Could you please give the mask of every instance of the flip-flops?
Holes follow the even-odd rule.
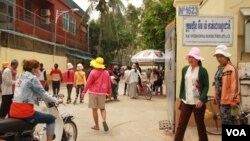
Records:
[[[105,132],[106,132],[110,129],[109,128],[107,124],[106,121],[103,121],[103,127]]]
[[[91,129],[96,130],[100,130],[98,127],[94,126],[92,127],[91,128]]]

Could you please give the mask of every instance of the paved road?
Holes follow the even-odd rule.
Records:
[[[106,103],[107,113],[107,122],[110,128],[110,132],[104,132],[102,127],[100,131],[95,131],[89,128],[93,125],[92,115],[91,111],[88,107],[88,95],[86,95],[85,99],[83,104],[79,104],[79,100],[77,105],[69,104],[65,106],[61,105],[59,108],[62,113],[66,112],[71,114],[75,116],[75,121],[77,125],[78,129],[78,141],[99,141],[97,140],[106,141],[163,141],[172,141],[174,135],[163,130],[159,130],[159,120],[165,120],[167,116],[166,113],[166,97],[162,96],[154,96],[151,101],[145,100],[143,96],[135,100],[122,95],[119,96],[119,101],[114,101]],[[185,141],[198,141],[196,127],[189,127],[185,135]],[[209,135],[209,140],[218,141],[222,140],[220,136],[213,136]],[[62,87],[61,93],[66,94],[66,89]],[[99,122],[101,127],[101,117],[99,117],[100,121]],[[120,89],[122,90],[123,86],[121,85]],[[73,94],[75,93],[73,89]]]
[[[77,141],[135,141],[173,141],[173,134],[163,130],[159,130],[159,120],[165,120],[167,116],[166,113],[166,96],[153,96],[152,101],[147,101],[143,96],[136,100],[126,97],[128,96],[119,95],[119,101],[114,101],[106,103],[107,113],[107,122],[110,128],[109,132],[104,132],[102,127],[100,131],[95,131],[89,128],[93,125],[92,115],[91,111],[88,107],[88,95],[86,95],[85,99],[83,104],[79,104],[79,100],[76,105],[70,104],[64,105],[60,105],[59,109],[61,113],[69,113],[75,116],[75,121],[77,125],[78,129],[78,136]],[[185,136],[185,141],[198,141],[197,131],[196,127],[188,127]],[[214,141],[221,141],[221,136],[209,135],[209,140]],[[63,86],[60,93],[66,94],[66,88]],[[121,83],[120,88],[120,94],[122,94],[123,86],[124,83]],[[75,89],[73,89],[73,98],[75,95]],[[101,121],[99,121],[101,127]],[[98,118],[101,120],[101,117]]]

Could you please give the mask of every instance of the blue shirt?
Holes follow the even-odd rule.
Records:
[[[42,86],[40,82],[37,77],[30,72],[27,71],[22,74],[21,74],[20,78],[16,81],[14,95],[13,102],[22,103],[37,104],[38,106],[38,98],[40,98],[47,102],[57,102],[57,99],[48,95],[48,94]]]

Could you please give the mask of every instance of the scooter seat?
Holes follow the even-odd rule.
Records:
[[[13,132],[20,132],[28,130],[32,130],[36,125],[37,124],[32,124],[27,122],[27,121],[20,119],[10,118],[6,118],[8,119],[0,119],[0,133]]]

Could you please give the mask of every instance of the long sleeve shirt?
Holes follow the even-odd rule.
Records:
[[[67,70],[64,72],[63,79],[66,84],[74,84],[74,81],[75,73],[73,69],[68,69],[70,70]]]
[[[11,95],[15,92],[12,90],[14,90],[13,88],[15,84],[16,80],[15,82],[12,72],[10,68],[6,68],[3,72],[2,77],[2,82],[1,87],[2,91],[2,95]]]
[[[111,94],[111,80],[109,74],[109,72],[105,70],[99,69],[93,69],[90,74],[87,81],[86,85],[83,92],[84,94],[88,91],[91,94],[100,95],[104,95]]]
[[[77,85],[86,85],[86,76],[84,71],[76,71],[74,77],[74,84]]]
[[[63,78],[62,73],[60,69],[53,69],[50,73],[50,74],[52,77],[52,81],[61,81]]]
[[[207,101],[207,95],[209,88],[209,79],[207,71],[204,67],[200,67],[198,73],[198,78],[200,89],[200,95],[199,99],[204,103],[208,102]],[[180,91],[179,98],[185,100],[186,100],[187,96],[186,98],[186,91],[185,78],[187,71],[189,67],[190,66],[185,66],[182,70],[182,76],[181,80]]]
[[[13,102],[10,109],[10,114],[12,117],[23,118],[31,116],[34,112],[34,104],[37,104],[38,106],[38,98],[40,98],[47,102],[53,102],[57,103],[58,101],[56,98],[49,96],[40,83],[39,79],[34,75],[31,73],[27,71],[23,73],[17,81],[15,86],[16,86],[14,94]]]

